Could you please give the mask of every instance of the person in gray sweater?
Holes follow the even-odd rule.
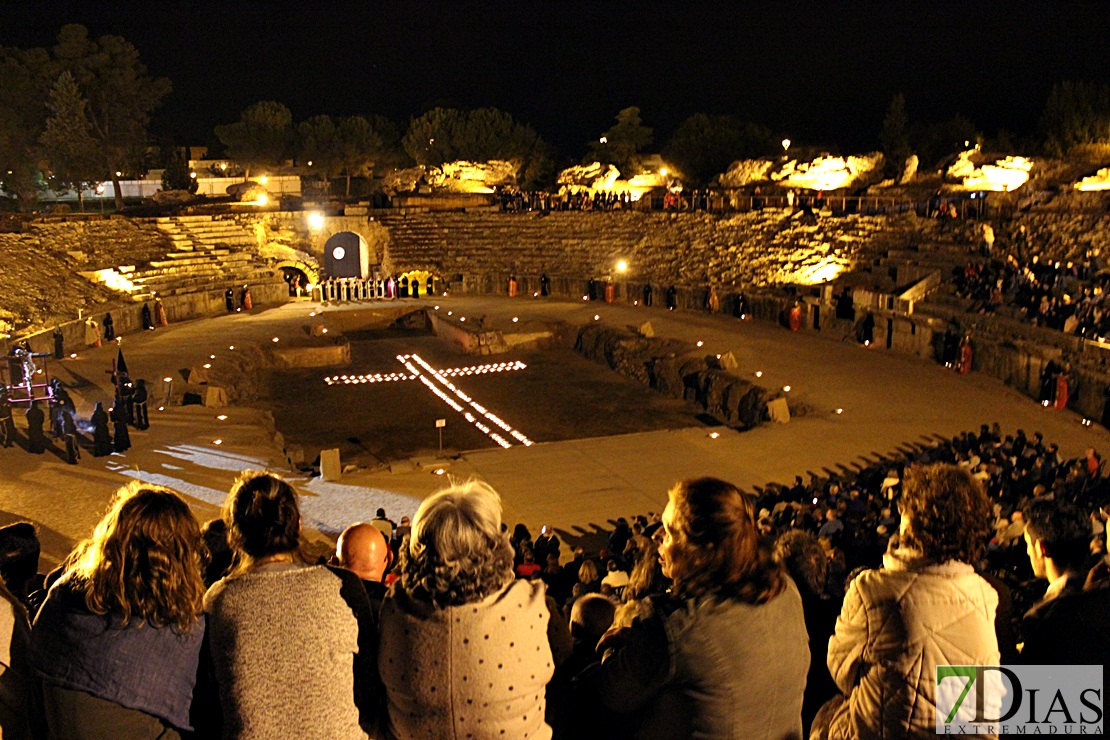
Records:
[[[299,553],[300,516],[294,488],[270,472],[245,471],[233,486],[224,507],[230,544],[238,561],[229,575],[212,585],[204,598],[215,677],[221,700],[224,738],[363,738],[374,731],[376,707],[379,701],[374,644],[375,622],[368,597],[358,577],[347,571],[306,564]]]

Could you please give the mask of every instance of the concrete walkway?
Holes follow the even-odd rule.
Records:
[[[568,539],[609,526],[615,517],[662,509],[666,488],[682,477],[714,474],[749,490],[812,472],[823,475],[872,461],[909,444],[922,443],[998,420],[1006,433],[1040,431],[1070,458],[1090,446],[1110,451],[1110,434],[1098,425],[1084,426],[1075,413],[1050,411],[994,380],[977,374],[962,377],[931,362],[806,334],[793,334],[773,324],[694,312],[668,312],[664,309],[546,300],[454,296],[424,303],[464,315],[485,316],[485,327],[512,331],[514,318],[583,324],[597,320],[624,327],[651,321],[657,336],[704,342],[701,352],[736,354],[741,374],[761,372],[760,383],[769,387],[790,385],[791,404],[806,411],[786,424],[768,424],[747,433],[704,427],[472,451],[446,463],[429,459],[394,465],[390,471],[358,471],[332,483],[289,475],[302,494],[307,536],[323,543],[352,521],[368,520],[380,505],[394,518],[413,513],[421,500],[446,482],[435,470],[463,478],[475,476],[489,481],[503,496],[507,523],[522,521],[536,531],[543,524],[558,528]],[[76,467],[67,465],[55,454],[34,456],[17,449],[0,449],[0,525],[27,518],[39,525],[45,566],[64,558],[75,541],[88,535],[117,486],[135,477],[169,486],[189,497],[202,521],[215,516],[235,475],[248,466],[290,473],[265,412],[250,408],[157,407],[157,382],[151,389],[151,430],[132,433],[133,448],[125,454],[96,459],[87,454]],[[195,321],[124,338],[123,347],[132,377],[155,381],[204,362],[219,363],[235,346],[301,336],[315,304],[293,303],[274,308]],[[51,372],[70,386],[81,416],[87,418],[95,401],[110,402],[112,347],[80,351],[77,358],[51,364]],[[527,424],[509,419],[527,433]]]

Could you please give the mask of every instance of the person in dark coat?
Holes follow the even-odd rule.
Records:
[[[78,441],[78,434],[76,424],[73,415],[65,410],[62,417],[62,426],[65,442],[67,463],[75,465],[80,458],[80,451]]]
[[[128,424],[135,425],[134,410],[134,386],[127,375],[122,375],[119,379],[119,385],[117,393],[117,401],[121,408],[124,418]]]
[[[64,356],[64,336],[60,326],[56,326],[53,332],[54,358],[61,360]]]
[[[93,453],[95,457],[108,456],[112,451],[112,441],[109,429],[109,416],[104,410],[101,402],[96,402],[91,419],[93,426]]]
[[[6,386],[0,385],[0,443],[5,447],[10,447],[14,444],[15,431],[8,391]]]
[[[125,405],[122,399],[117,395],[110,413],[113,424],[112,449],[117,452],[125,452],[131,445],[128,429],[128,419]]]
[[[650,283],[644,285],[643,290],[643,302],[645,306],[649,307],[653,305],[653,289]]]
[[[860,344],[871,345],[874,341],[875,317],[869,310],[861,321],[857,330],[857,340]]]
[[[1055,402],[1056,390],[1056,377],[1061,371],[1061,367],[1055,361],[1050,359],[1044,367],[1040,376],[1040,390],[1038,399],[1042,404],[1051,405]]]
[[[57,395],[57,390],[53,389],[48,405],[50,420],[50,433],[51,437],[57,439],[62,437],[62,415],[64,412],[64,407],[62,402]],[[53,386],[57,383],[57,379],[53,379],[50,384]]]
[[[149,428],[149,421],[147,405],[148,399],[148,394],[144,379],[137,380],[132,399],[135,427],[140,430],[145,430]]]
[[[225,304],[227,312],[230,313],[235,311],[235,292],[233,288],[228,288],[225,292]]]
[[[748,303],[744,293],[739,293],[736,297],[733,306],[733,316],[740,319],[745,319],[749,313],[748,308]]]
[[[41,454],[45,451],[47,443],[43,427],[45,419],[45,415],[37,401],[33,401],[28,409],[25,413],[28,425],[27,431],[28,439],[28,451],[34,454]]]
[[[111,314],[107,313],[105,315],[102,323],[105,341],[111,341],[115,339],[114,324]]]
[[[142,325],[144,330],[154,330],[155,328],[151,309],[149,303],[144,303],[144,304],[141,310],[141,315]]]
[[[666,308],[669,310],[674,310],[677,306],[677,290],[673,284],[666,289],[665,298]]]
[[[550,292],[550,279],[546,273],[542,273],[540,279],[540,292],[541,296],[548,296]]]

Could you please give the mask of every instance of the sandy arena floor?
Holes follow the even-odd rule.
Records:
[[[132,431],[132,450],[100,459],[86,453],[78,466],[69,466],[54,452],[35,457],[18,448],[0,449],[0,524],[25,519],[39,526],[45,567],[63,558],[76,540],[88,535],[117,486],[134,476],[173,487],[189,498],[202,520],[215,516],[236,473],[250,466],[285,472],[302,493],[308,538],[325,543],[350,522],[369,519],[380,505],[394,518],[413,513],[421,500],[446,482],[445,475],[484,478],[502,493],[506,522],[554,526],[570,542],[606,527],[618,516],[661,509],[668,485],[685,476],[717,475],[750,490],[812,472],[823,475],[875,459],[902,446],[1000,421],[1006,433],[1040,431],[1069,457],[1089,446],[1110,450],[1110,433],[1097,425],[1083,426],[1077,414],[1047,410],[993,379],[975,374],[963,377],[923,360],[787,331],[771,323],[735,320],[724,316],[629,306],[482,297],[437,298],[442,309],[485,318],[486,327],[512,330],[514,315],[522,323],[556,321],[584,324],[594,319],[626,327],[650,319],[658,336],[705,342],[705,352],[734,352],[743,374],[761,371],[764,385],[791,386],[791,396],[810,410],[805,416],[743,433],[702,425],[694,408],[663,397],[566,351],[514,351],[504,356],[473,358],[454,353],[431,336],[397,334],[359,339],[352,348],[352,367],[274,375],[274,385],[285,401],[222,409],[174,406],[153,414],[150,431]],[[189,322],[123,339],[131,376],[154,381],[231,351],[227,347],[301,336],[313,304],[294,304]],[[415,352],[438,368],[521,360],[526,370],[457,378],[457,385],[537,443],[502,450],[414,381],[328,388],[322,381],[327,374],[396,372],[402,369],[394,355]],[[76,359],[51,364],[51,372],[69,385],[80,415],[87,417],[96,401],[111,402],[109,370],[115,347],[81,351]],[[319,445],[338,444],[346,462],[362,467],[333,483],[291,472],[267,418],[271,410],[279,427],[310,456]],[[450,457],[439,458],[435,421],[447,418],[444,442]],[[325,322],[331,312],[358,311],[357,306],[323,308]],[[297,389],[314,384],[320,390],[309,395]]]

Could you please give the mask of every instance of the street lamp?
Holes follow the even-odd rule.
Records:
[[[784,150],[784,157],[787,156],[788,150],[792,142],[789,138],[784,138],[781,143]]]

